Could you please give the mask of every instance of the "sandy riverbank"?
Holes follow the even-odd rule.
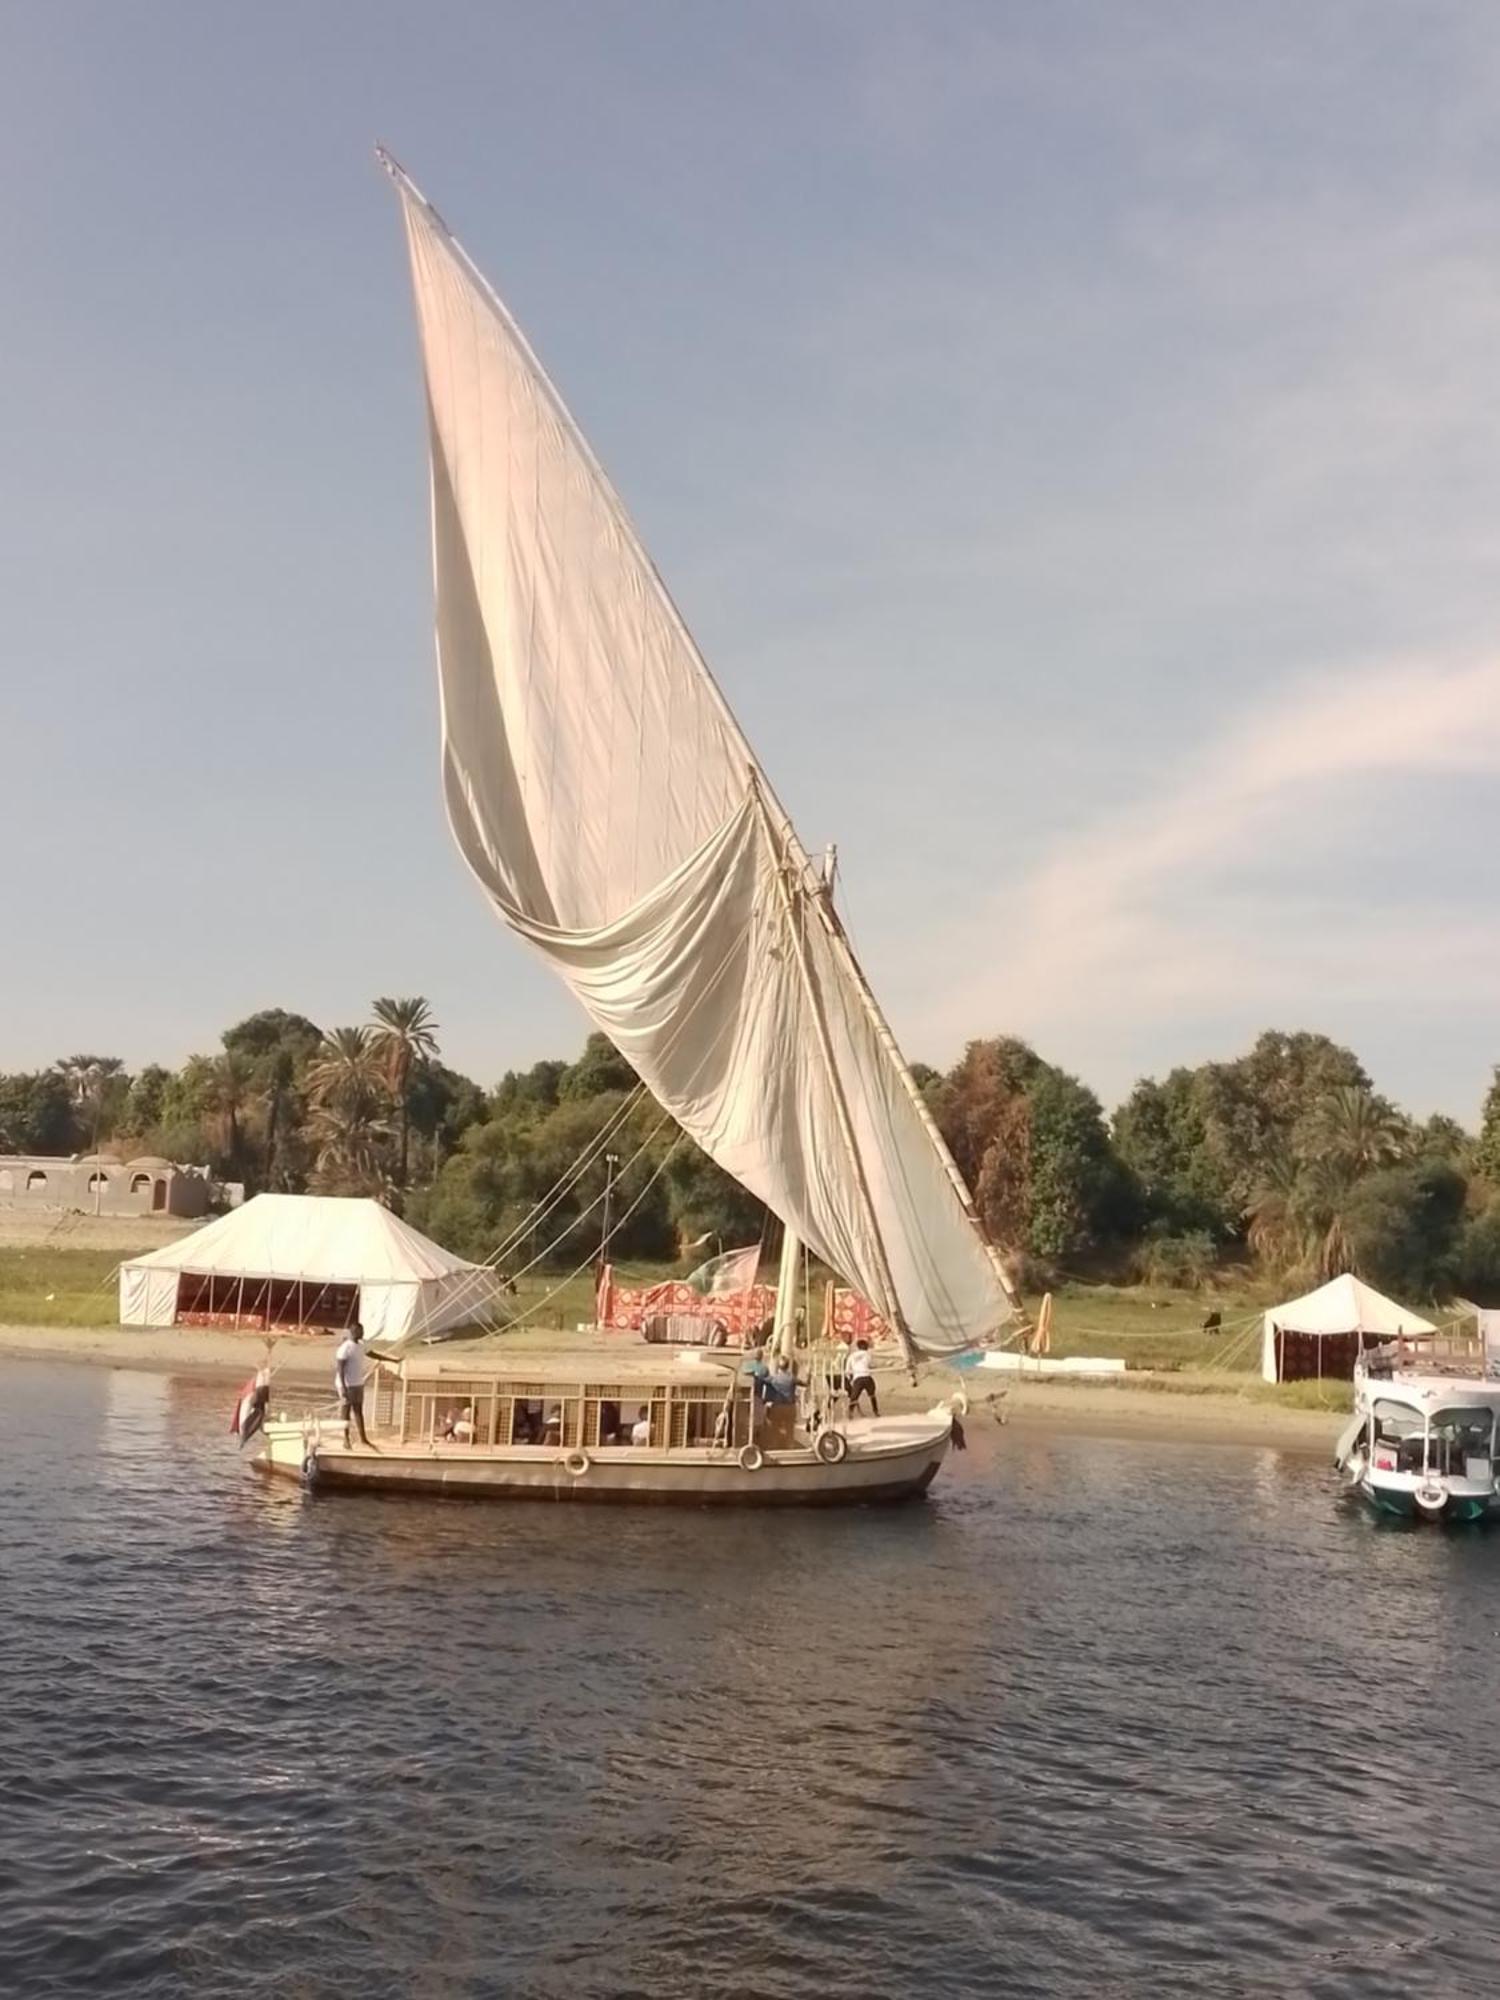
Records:
[[[1168,1376],[1139,1376],[1116,1382],[997,1382],[982,1371],[969,1371],[962,1379],[977,1422],[991,1415],[1007,1423],[1149,1440],[1260,1445],[1320,1452],[1330,1449],[1344,1419],[1339,1413],[1291,1408],[1238,1389]],[[262,1337],[210,1329],[145,1329],[0,1326],[0,1357],[43,1359],[242,1381],[264,1357]],[[326,1391],[332,1376],[333,1337],[296,1336],[279,1339],[272,1354],[275,1381],[291,1390]],[[500,1349],[619,1352],[617,1343],[530,1329],[475,1344],[467,1351],[488,1357]],[[882,1373],[880,1395],[887,1410],[922,1408],[954,1387],[958,1378],[945,1373],[926,1377],[914,1388],[900,1375]]]

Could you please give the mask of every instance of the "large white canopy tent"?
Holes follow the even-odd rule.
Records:
[[[498,1297],[501,1281],[496,1271],[458,1259],[371,1199],[263,1193],[231,1213],[167,1246],[122,1264],[120,1271],[120,1320],[123,1325],[162,1327],[185,1323],[340,1326],[359,1319],[370,1341],[391,1342],[440,1332],[481,1318]]]
[[[1362,1339],[1377,1340],[1434,1332],[1432,1323],[1388,1298],[1350,1273],[1341,1275],[1308,1294],[1268,1309],[1264,1316],[1262,1374],[1270,1382],[1318,1377],[1349,1377]]]

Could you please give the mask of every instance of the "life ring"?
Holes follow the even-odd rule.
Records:
[[[1430,1514],[1440,1513],[1447,1504],[1449,1495],[1436,1480],[1425,1480],[1414,1491],[1414,1500],[1423,1511]]]
[[[752,1444],[745,1444],[738,1453],[738,1465],[747,1472],[755,1472],[761,1469],[765,1463],[764,1454],[758,1445]]]
[[[826,1464],[835,1465],[842,1462],[848,1455],[849,1446],[847,1437],[840,1430],[826,1429],[819,1432],[814,1447],[817,1457]]]
[[[592,1461],[587,1452],[581,1449],[575,1448],[562,1459],[564,1467],[572,1477],[579,1478],[587,1474],[591,1469]]]

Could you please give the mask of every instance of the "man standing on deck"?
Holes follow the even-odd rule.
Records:
[[[879,1410],[874,1375],[874,1366],[869,1339],[862,1337],[857,1340],[849,1358],[847,1382],[849,1409],[851,1417],[858,1410],[862,1396],[868,1395],[871,1415],[878,1418]]]
[[[363,1346],[363,1327],[356,1321],[336,1348],[334,1359],[334,1381],[344,1423],[346,1449],[351,1444],[350,1419],[356,1424],[361,1441],[367,1448],[374,1449],[366,1429],[363,1410],[364,1388],[370,1365]]]

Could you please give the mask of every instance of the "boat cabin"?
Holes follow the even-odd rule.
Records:
[[[1422,1392],[1406,1396],[1399,1385],[1383,1386],[1380,1393],[1372,1398],[1367,1423],[1369,1462],[1373,1471],[1484,1481],[1491,1479],[1495,1455],[1497,1410],[1493,1403],[1456,1401],[1431,1408]]]
[[[420,1355],[380,1368],[373,1386],[373,1414],[377,1431],[405,1446],[505,1449],[532,1446],[566,1452],[650,1446],[656,1450],[738,1448],[752,1443],[791,1444],[796,1411],[789,1405],[756,1405],[751,1380],[739,1372],[740,1355],[726,1356],[721,1365],[663,1356],[652,1367],[623,1356],[591,1355],[570,1363],[566,1357],[540,1356],[528,1371],[525,1355],[494,1361]]]

